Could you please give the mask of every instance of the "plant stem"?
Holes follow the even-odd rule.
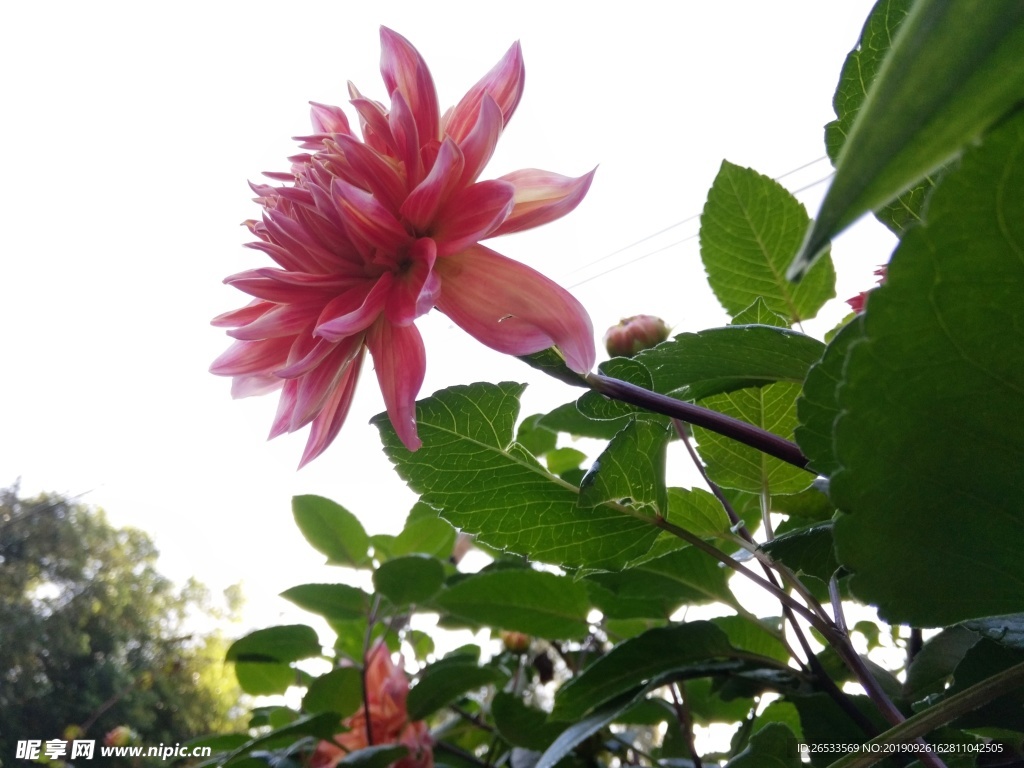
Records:
[[[918,738],[966,713],[974,710],[1001,696],[1024,686],[1024,663],[1019,663],[996,674],[972,686],[905,720],[868,743],[872,745],[907,743]],[[881,751],[869,754],[856,753],[849,755],[831,764],[828,768],[866,768],[892,754]]]
[[[694,768],[704,768],[695,744],[692,714],[689,707],[684,683],[680,681],[672,684],[670,688],[672,694],[673,704],[679,724],[683,731]]]
[[[633,384],[601,374],[590,373],[583,378],[593,390],[609,398],[632,404],[650,411],[702,427],[749,446],[805,470],[809,462],[796,444],[768,431],[721,413],[654,392]]]

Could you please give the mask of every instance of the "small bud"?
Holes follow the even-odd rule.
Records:
[[[104,744],[107,746],[127,746],[132,744],[136,739],[136,735],[132,729],[127,726],[121,725],[113,729],[106,734],[104,738]]]
[[[515,631],[507,631],[501,630],[499,636],[506,650],[513,653],[524,653],[530,648],[531,638],[527,634]]]
[[[620,321],[618,325],[611,327],[606,333],[604,339],[607,350],[610,356],[632,357],[641,351],[652,347],[666,340],[670,332],[670,328],[659,318],[648,315],[637,315]]]

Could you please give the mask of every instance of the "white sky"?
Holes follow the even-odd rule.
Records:
[[[594,276],[573,291],[592,314],[597,335],[624,315],[659,314],[680,331],[716,326],[726,319],[703,280],[693,220],[594,265],[595,261],[699,212],[723,157],[775,177],[823,156],[822,125],[832,118],[831,99],[845,53],[854,45],[871,4],[868,0],[686,3],[480,2],[104,2],[7,3],[0,13],[0,131],[5,179],[0,192],[4,226],[0,345],[5,370],[0,388],[0,485],[22,478],[23,493],[55,489],[104,507],[114,522],[149,531],[162,552],[161,569],[179,580],[193,574],[215,589],[243,580],[253,625],[268,624],[287,605],[275,595],[293,584],[330,578],[291,522],[290,497],[304,492],[330,496],[359,515],[370,532],[396,532],[414,499],[390,468],[368,419],[383,408],[369,364],[348,422],[329,451],[297,473],[306,432],[266,442],[277,396],[231,401],[228,380],[206,373],[229,340],[208,320],[248,299],[220,282],[226,275],[270,262],[241,245],[250,238],[239,222],[259,215],[246,182],[266,170],[285,170],[297,146],[290,137],[310,132],[307,100],[346,105],[346,80],[381,101],[378,25],[389,25],[415,43],[432,69],[444,110],[493,65],[515,39],[522,40],[527,72],[525,95],[484,178],[529,166],[577,176],[600,164],[590,195],[572,215],[546,227],[488,243],[568,286]],[[555,407],[578,393],[484,348],[435,312],[419,322],[427,346],[428,369],[423,396],[450,384],[506,379],[530,382],[524,414]],[[872,285],[872,265],[886,260],[892,241],[873,223],[845,235],[835,246],[840,298]],[[782,180],[792,190],[822,178],[830,168],[824,161]],[[798,195],[813,213],[824,185]],[[665,248],[643,260],[596,278],[597,273]],[[837,301],[819,330],[845,314]]]

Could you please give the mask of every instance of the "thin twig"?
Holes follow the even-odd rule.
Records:
[[[676,713],[677,719],[683,731],[694,768],[704,768],[700,756],[696,749],[693,728],[693,720],[685,691],[685,684],[681,680],[670,686],[673,702],[673,707]]]

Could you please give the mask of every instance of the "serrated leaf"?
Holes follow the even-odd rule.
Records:
[[[665,450],[672,433],[665,425],[643,419],[634,419],[614,437],[583,478],[580,485],[579,504],[584,507],[594,507],[606,501],[616,501],[637,506],[647,505],[660,514],[666,513],[667,503],[665,483]]]
[[[658,418],[630,403],[608,398],[595,391],[590,391],[581,396],[577,402],[577,408],[584,416],[601,421],[616,420],[642,413],[651,418]],[[653,387],[651,374],[641,363],[631,358],[617,357],[604,362],[598,368],[602,374],[648,389]]]
[[[553,639],[581,639],[588,633],[587,616],[589,604],[585,587],[569,578],[527,569],[509,569],[475,574],[466,577],[437,596],[435,604],[443,609],[471,622]]]
[[[914,0],[882,0],[875,5],[865,23],[858,46],[847,56],[833,100],[833,104],[837,119],[825,125],[825,143],[828,156],[835,163],[867,94],[868,88],[873,81],[889,49],[895,33],[909,11]],[[885,205],[875,211],[876,217],[893,232],[900,234],[910,225],[920,221],[924,204],[934,184],[932,177],[925,177],[924,181],[901,194],[892,202]]]
[[[808,487],[815,478],[809,472],[706,429],[694,427],[693,431],[699,454],[706,464],[709,477],[719,486],[757,493],[766,490],[776,493],[796,493]],[[799,385],[786,382],[780,382],[762,387],[750,388],[704,398],[699,404],[710,409],[747,422],[787,439],[791,439],[793,430],[796,425],[796,398],[801,391]]]
[[[404,606],[427,601],[441,588],[445,575],[444,566],[435,558],[423,555],[409,555],[389,560],[380,565],[373,574],[373,581],[375,589],[386,597],[396,606]]]
[[[281,594],[282,597],[303,609],[322,616],[330,620],[347,620],[365,617],[369,612],[370,600],[369,595],[358,588],[343,584],[305,584],[290,588]]]
[[[732,651],[726,633],[709,622],[699,621],[656,628],[618,644],[576,677],[559,689],[551,719],[563,721],[577,720],[593,710],[632,690],[644,681],[689,668],[701,668],[728,658]]]
[[[825,522],[804,527],[778,535],[772,540],[764,543],[761,548],[775,559],[781,562],[793,571],[813,576],[827,583],[840,566],[835,555],[832,522]]]
[[[777,182],[752,170],[724,161],[710,190],[701,218],[700,237],[701,255],[711,288],[726,311],[733,315],[742,311],[760,297],[770,309],[796,323],[814,317],[827,300],[835,296],[835,272],[827,256],[798,284],[790,283],[785,275],[786,269],[798,251],[809,224],[809,218],[802,204]]]
[[[950,3],[945,0],[916,0],[896,35],[858,113],[838,159],[836,173],[802,249],[790,268],[790,276],[801,276],[830,239],[864,213],[880,207],[959,154],[1016,105],[1024,92],[1024,5],[977,0]]]
[[[273,662],[286,663],[320,655],[321,647],[316,631],[306,625],[283,625],[256,630],[234,642],[227,650],[226,661]]]
[[[678,583],[681,595],[685,594],[684,602],[695,604],[718,601],[735,606],[735,600],[728,586],[727,572],[718,561],[702,551],[691,547],[654,558],[644,560],[642,566],[643,570],[662,575]]]
[[[594,419],[581,413],[577,407],[577,402],[573,401],[559,407],[541,417],[541,425],[553,431],[566,433],[575,436],[609,440],[631,419],[633,415],[624,415],[614,420],[602,420]]]
[[[354,667],[341,667],[319,676],[312,682],[302,702],[303,709],[308,712],[334,712],[341,720],[355,713],[363,704],[362,688],[363,684],[361,671]]]
[[[293,516],[302,534],[313,547],[327,556],[332,563],[354,567],[365,566],[368,562],[367,551],[369,543],[368,536],[357,518],[342,506],[326,498],[312,495],[303,495],[292,498]]]
[[[841,511],[834,530],[838,557],[854,573],[850,587],[860,599],[874,603],[887,621],[930,627],[1024,609],[1024,562],[1017,542],[1024,540],[1024,509],[1018,499],[1024,483],[1024,337],[1009,330],[1024,327],[1024,262],[1024,217],[1020,217],[1020,202],[1024,197],[1024,118],[1023,114],[989,136],[984,145],[965,155],[958,169],[946,175],[931,197],[927,224],[908,231],[890,263],[887,282],[876,290],[863,317],[865,338],[850,349],[838,401],[842,412],[835,425],[836,455],[842,467],[831,479],[831,496]],[[914,578],[892,579],[892,562]]]
[[[649,521],[624,508],[606,503],[592,509],[578,508],[579,489],[552,475],[519,449],[513,450],[512,436],[523,385],[507,383],[497,385],[484,383],[446,389],[418,403],[418,431],[423,444],[415,453],[406,450],[384,414],[372,419],[381,433],[387,454],[404,480],[431,506],[460,530],[475,534],[486,545],[546,562],[572,567],[617,568],[646,551],[659,532]]]
[[[770,309],[760,295],[752,304],[735,315],[729,325],[766,325],[774,327],[789,328],[790,324],[786,317]]]
[[[794,430],[794,437],[803,452],[810,461],[810,467],[822,475],[830,476],[838,467],[834,451],[833,439],[834,423],[839,413],[837,398],[837,389],[842,380],[847,351],[852,343],[860,339],[863,333],[860,318],[856,318],[840,330],[827,347],[821,360],[809,369],[802,392],[797,401],[797,416],[800,422]]]
[[[425,668],[415,685],[410,690],[407,699],[408,718],[412,721],[421,720],[468,692],[503,681],[506,677],[501,671],[490,667],[480,667],[474,662],[457,658],[450,660],[442,660]]]
[[[826,347],[820,341],[794,331],[762,325],[725,327],[678,335],[670,341],[639,354],[635,359],[649,371],[654,391],[688,400],[781,381],[802,383],[812,365],[820,359]]]

